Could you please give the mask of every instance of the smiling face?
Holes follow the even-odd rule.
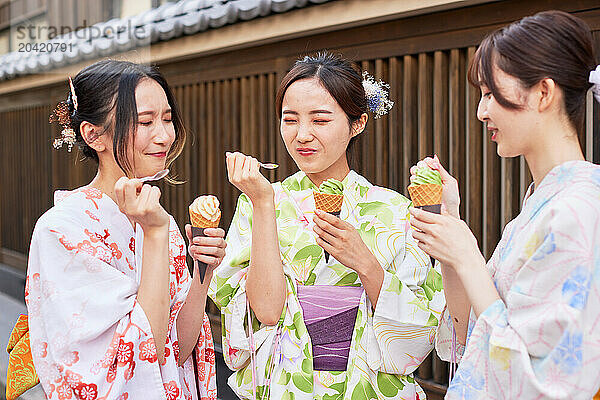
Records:
[[[154,79],[142,79],[136,87],[135,95],[138,117],[138,122],[135,134],[130,136],[131,140],[128,151],[128,156],[133,169],[134,176],[139,177],[152,175],[165,168],[169,150],[175,140],[175,130],[171,115],[171,108],[164,90]]]
[[[505,98],[511,102],[522,106],[521,109],[510,109],[503,106],[496,100],[488,87],[484,84],[480,85],[481,97],[477,112],[478,119],[485,123],[491,140],[497,143],[497,154],[502,157],[513,157],[525,154],[530,150],[537,140],[534,134],[538,116],[534,104],[536,96],[530,96],[530,91],[522,87],[518,79],[494,67],[494,77],[498,88]]]
[[[350,139],[360,133],[366,123],[366,114],[351,127],[348,120],[348,116],[327,90],[322,86],[316,78],[297,80],[289,86],[284,95],[282,105],[281,134],[288,152],[301,170],[307,174],[316,185],[329,178],[343,179],[349,171],[346,152]]]

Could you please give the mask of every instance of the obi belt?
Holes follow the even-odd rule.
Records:
[[[298,284],[298,299],[303,311],[304,321],[311,339],[313,354],[313,369],[327,371],[346,371],[350,348],[360,300],[364,290],[362,287],[317,285],[306,286]]]

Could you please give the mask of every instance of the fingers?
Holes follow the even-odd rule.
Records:
[[[222,259],[222,257],[217,257],[206,255],[199,255],[195,256],[191,256],[196,260],[212,266],[215,266],[221,263]]]
[[[245,156],[242,177],[245,180],[250,180],[254,177],[260,175],[259,167],[259,163],[257,159],[251,156]]]
[[[191,224],[186,224],[184,228],[186,235],[187,238],[189,243],[192,242],[193,238],[192,229]]]
[[[239,152],[230,153],[226,152],[228,173],[228,180],[235,185],[250,181],[255,177],[261,175],[259,168],[260,168],[260,164],[257,159],[251,156],[248,156]]]
[[[426,244],[427,242],[428,244],[429,235],[426,233],[417,231],[413,231],[412,234],[413,238],[420,243]]]
[[[149,196],[152,201],[158,203],[156,204],[160,204],[161,191],[159,187],[157,186],[151,186],[151,191],[150,196]]]
[[[223,238],[225,233],[223,229],[219,228],[205,228],[204,233],[208,236],[202,236],[192,237],[192,228],[189,224],[185,227],[190,243],[188,250],[189,254],[195,259],[206,263],[212,265],[218,264],[224,257],[227,244]]]
[[[315,226],[314,224],[313,230],[317,235],[320,238],[324,240],[329,243],[333,243],[333,242],[336,238],[335,236],[321,228],[315,221]]]
[[[195,259],[198,259],[198,257],[203,255],[206,256],[211,256],[219,258],[223,258],[225,255],[225,249],[222,247],[208,246],[204,246],[190,245],[189,248],[190,255]]]
[[[424,232],[429,232],[429,230],[432,224],[427,223],[420,220],[416,218],[411,218],[410,221],[411,226],[415,229]]]
[[[194,245],[212,247],[221,247],[225,248],[226,247],[226,243],[223,239],[219,237],[197,236],[198,237],[193,237],[190,243]]]
[[[337,237],[343,237],[344,229],[340,219],[328,213],[324,212],[320,210],[315,210],[315,216],[312,221],[315,222],[315,225],[325,232],[332,236]]]
[[[233,155],[234,159],[233,178],[233,182],[237,183],[241,182],[244,171],[244,165],[246,158],[244,154],[237,152]]]
[[[117,203],[122,211],[131,207],[136,201],[140,200],[140,194],[145,193],[141,198],[145,202],[148,198],[151,186],[143,184],[139,179],[130,179],[126,177],[121,177],[115,184],[114,189]]]
[[[443,182],[444,182],[450,179],[454,179],[443,166],[438,160],[436,167],[436,171],[437,169],[440,174]]]
[[[415,238],[417,241],[417,247],[427,254],[428,255],[434,257],[433,253],[432,255],[433,250],[430,244],[423,240],[417,239],[415,236]]]
[[[221,228],[207,228],[204,230],[204,234],[210,237],[223,238],[225,237],[225,231]]]
[[[455,178],[445,169],[437,156],[435,154],[433,158],[428,157],[425,159],[430,168],[437,170],[440,174],[442,181],[443,185],[451,180],[455,180]]]
[[[136,200],[136,205],[137,213],[142,214],[146,214],[151,212],[157,209],[157,207],[161,207],[160,203],[160,199],[161,193],[159,188],[155,186],[144,184],[141,188]]]
[[[134,199],[127,197],[127,189],[125,192],[126,199],[125,200],[130,204],[129,202],[137,200],[140,205],[145,205],[149,204],[151,196],[152,191],[152,187],[148,184],[144,184],[137,195]]]
[[[121,206],[124,202],[124,188],[125,182],[129,179],[125,177],[122,177],[116,181],[114,188],[115,194],[118,205]]]
[[[334,227],[341,230],[347,228],[346,223],[336,216],[321,210],[315,209],[315,215],[320,218],[319,219],[324,221],[328,223]]]
[[[426,167],[427,166],[432,169],[439,171],[443,181],[450,179],[454,179],[447,171],[443,166],[436,155],[433,157],[427,157],[420,161],[415,165],[411,167],[409,171],[411,175],[415,175],[418,168]]]
[[[228,178],[232,183],[237,180],[238,182],[241,175],[241,170],[240,170],[243,165],[243,160],[245,157],[242,153],[238,152],[226,152],[226,161],[228,173]]]
[[[421,221],[425,223],[441,223],[443,219],[441,215],[426,211],[414,207],[410,207],[409,212],[411,215],[411,224],[413,219]]]
[[[336,253],[336,249],[329,243],[324,240],[320,237],[317,237],[316,239],[316,243],[322,248],[330,254],[333,255]]]
[[[234,158],[232,153],[228,152],[226,152],[226,163],[227,167],[228,179],[231,183],[232,181],[233,174],[234,168],[234,162],[235,158]]]
[[[435,169],[436,165],[435,166],[434,159],[431,157],[426,157],[420,161],[424,164],[423,165],[433,169]]]
[[[252,157],[248,156],[242,156],[244,157],[242,170],[241,177],[244,181],[248,180],[251,176],[251,171]]]
[[[193,238],[193,243],[188,248],[189,253],[192,258],[210,265],[218,265],[225,256],[226,243],[222,238],[199,237]],[[196,242],[200,242],[197,245]]]
[[[260,174],[259,167],[260,169],[259,163],[257,159],[253,157],[249,157],[249,172],[251,176]]]
[[[135,201],[137,197],[138,192],[142,189],[144,184],[138,179],[128,179],[124,184],[124,201],[127,203],[131,203]]]

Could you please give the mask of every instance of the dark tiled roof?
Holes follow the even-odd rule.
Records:
[[[131,17],[117,18],[88,27],[75,32],[57,37],[47,42],[44,46],[45,50],[51,45],[60,51],[43,51],[40,45],[39,51],[11,52],[0,57],[0,80],[12,79],[17,76],[38,73],[88,59],[92,59],[126,51],[160,41],[166,41],[184,35],[190,35],[210,29],[220,28],[226,25],[249,20],[275,13],[283,13],[296,8],[302,8],[312,4],[326,3],[333,0],[181,0],[177,2],[171,2]]]

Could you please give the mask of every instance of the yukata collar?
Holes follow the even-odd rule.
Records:
[[[564,162],[554,167],[548,172],[536,187],[533,181],[529,186],[525,194],[523,201],[523,207],[534,198],[541,196],[546,197],[550,194],[546,192],[549,187],[552,193],[558,192],[558,188],[553,185],[567,185],[571,183],[572,179],[585,171],[586,167],[591,165],[588,161],[578,160]]]
[[[119,207],[111,197],[96,188],[87,185],[73,190],[56,190],[54,193],[54,205],[57,206],[73,196],[78,195],[80,199],[91,202],[92,209],[101,210],[107,220],[115,220],[120,218],[127,222],[126,226],[134,232],[138,229],[133,227],[127,216],[120,211]]]

